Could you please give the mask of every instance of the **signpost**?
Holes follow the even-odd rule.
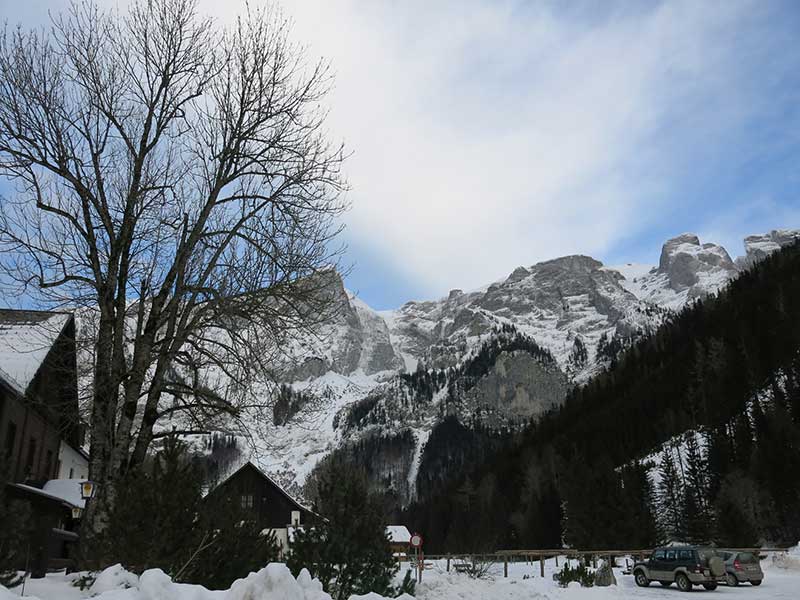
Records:
[[[417,583],[422,582],[422,575],[424,556],[421,549],[423,544],[423,539],[420,533],[415,533],[411,536],[410,543],[415,551],[416,562],[417,566]]]

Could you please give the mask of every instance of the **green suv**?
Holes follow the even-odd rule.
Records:
[[[719,579],[725,577],[725,565],[723,560],[713,549],[691,546],[668,546],[655,549],[648,560],[637,562],[634,566],[632,571],[636,584],[641,587],[647,587],[652,581],[657,581],[663,586],[669,586],[674,582],[681,591],[690,591],[694,585],[701,585],[708,590],[712,590],[717,587]]]

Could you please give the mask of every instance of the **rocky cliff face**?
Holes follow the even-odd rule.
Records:
[[[658,266],[637,276],[626,279],[625,287],[641,301],[672,310],[678,310],[688,302],[716,292],[740,270],[723,247],[712,243],[702,243],[695,234],[683,234],[664,242]]]
[[[336,274],[329,274],[326,278],[324,293],[331,298],[330,318],[323,324],[296,340],[289,350],[286,362],[282,369],[281,379],[286,382],[300,381],[320,377],[329,372],[345,375],[360,372],[366,375],[373,375],[385,372],[397,372],[404,369],[404,362],[390,341],[390,333],[385,320],[345,289],[341,277]]]
[[[724,247],[711,243],[701,244],[698,237],[693,234],[683,234],[669,240],[663,245],[657,272],[666,275],[670,289],[679,292],[697,287],[704,280],[708,280],[710,274],[721,279],[728,279],[737,273],[737,269]],[[694,295],[707,292],[704,284]]]
[[[294,389],[322,398],[321,417],[314,427],[290,432],[291,451],[267,467],[284,475],[296,472],[295,483],[301,484],[315,463],[331,452],[339,452],[366,469],[376,486],[390,489],[403,504],[414,497],[419,464],[439,464],[425,447],[429,434],[445,418],[486,428],[515,427],[562,403],[570,386],[582,383],[605,365],[609,353],[640,333],[656,327],[674,311],[692,301],[719,290],[744,267],[800,237],[800,230],[779,230],[745,239],[746,256],[734,262],[722,246],[701,242],[695,234],[684,234],[664,242],[658,266],[628,265],[614,269],[588,256],[567,256],[516,269],[505,278],[473,293],[454,290],[440,300],[408,302],[397,310],[378,313],[346,291],[338,276],[329,282],[337,307],[335,319],[309,338],[297,341],[292,365],[285,370],[284,381]]]
[[[746,254],[737,261],[743,269],[762,259],[768,255],[784,246],[794,243],[800,239],[800,230],[780,229],[782,230],[774,230],[766,234],[752,235],[745,238],[744,243]]]

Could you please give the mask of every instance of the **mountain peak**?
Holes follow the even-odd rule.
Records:
[[[701,244],[698,235],[691,233],[685,233],[668,240],[663,245],[657,272],[667,276],[670,288],[676,291],[682,291],[694,287],[703,279],[717,279],[725,281],[737,273],[738,269],[731,259],[727,251],[722,246],[711,243]]]
[[[588,272],[597,270],[603,267],[603,263],[589,256],[583,255],[569,255],[537,263],[536,268],[553,267],[570,271],[583,272]]]

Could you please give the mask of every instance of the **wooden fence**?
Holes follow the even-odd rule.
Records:
[[[559,558],[570,559],[582,559],[596,568],[598,559],[603,558],[610,558],[625,557],[626,567],[630,567],[628,556],[635,560],[642,560],[653,552],[653,549],[645,549],[591,550],[569,549],[554,549],[508,550],[482,554],[459,554],[425,555],[424,561],[446,560],[446,571],[450,571],[453,564],[455,568],[468,562],[488,562],[493,564],[502,563],[503,567],[504,577],[508,577],[508,563],[523,562],[531,564],[539,562],[541,578],[545,576],[545,561],[549,559],[555,559],[555,566],[559,567]],[[715,548],[719,550],[756,553],[785,552],[788,548],[769,548]]]

